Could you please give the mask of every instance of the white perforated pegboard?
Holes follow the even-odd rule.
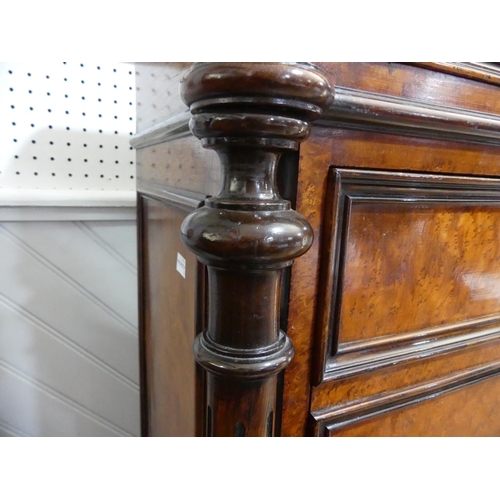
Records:
[[[0,63],[0,188],[7,189],[104,190],[135,191],[135,154],[128,141],[135,132],[135,72],[133,63],[62,63]]]

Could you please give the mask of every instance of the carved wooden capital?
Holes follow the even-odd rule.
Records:
[[[293,347],[288,337],[279,328],[279,309],[282,269],[308,250],[313,240],[312,229],[304,217],[290,209],[290,203],[281,198],[276,187],[276,170],[281,151],[294,148],[309,135],[311,121],[319,117],[332,99],[332,91],[328,82],[314,66],[308,64],[288,63],[202,63],[193,65],[181,81],[181,95],[193,115],[190,122],[191,132],[201,140],[204,147],[216,150],[221,160],[222,179],[219,193],[185,219],[181,229],[183,241],[209,269],[209,313],[208,328],[197,337],[194,348],[197,361],[209,372],[207,387],[207,435],[273,435],[276,401],[276,376],[290,361],[293,355]]]

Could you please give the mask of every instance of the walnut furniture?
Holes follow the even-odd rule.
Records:
[[[151,436],[500,436],[500,66],[484,63],[143,63],[137,65],[137,134],[130,143],[137,149],[142,435]]]

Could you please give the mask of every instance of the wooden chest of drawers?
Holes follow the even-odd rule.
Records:
[[[137,149],[140,280],[142,435],[328,436],[500,436],[500,89],[500,68],[488,64],[456,63],[224,63],[184,64],[137,64],[138,98],[138,133],[131,142]]]

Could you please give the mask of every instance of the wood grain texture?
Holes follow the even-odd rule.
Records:
[[[317,430],[318,434],[332,437],[379,436],[399,437],[408,435],[417,436],[490,436],[500,436],[500,377],[500,362],[496,362],[435,380],[394,393],[386,393],[372,400],[367,399],[351,405],[352,418],[344,420],[340,415],[347,409],[348,405],[334,412],[315,415],[319,423]]]
[[[142,351],[144,370],[141,385],[147,413],[142,417],[147,423],[147,429],[143,429],[143,435],[154,436],[195,436],[197,427],[197,406],[202,403],[196,401],[196,370],[191,346],[197,331],[197,286],[199,265],[194,256],[187,252],[180,240],[180,224],[190,209],[183,210],[153,199],[143,198],[142,224],[143,238],[142,262],[143,290],[141,305],[144,321],[142,337],[143,346]],[[178,253],[186,259],[186,274],[185,279],[176,269]]]
[[[452,348],[453,339],[444,340],[441,325],[452,325],[465,322],[464,326],[453,328],[457,343],[463,338],[471,320],[493,315],[499,310],[498,283],[500,252],[496,235],[500,228],[498,217],[500,198],[500,183],[486,178],[452,177],[416,174],[401,174],[345,169],[331,169],[325,211],[325,225],[318,316],[324,372],[319,377],[337,376],[358,364],[366,366],[370,359],[379,363],[386,349],[387,361],[398,356],[412,356],[412,348],[398,348],[399,342],[414,343],[413,355],[420,356],[438,346]]]
[[[437,71],[442,72],[461,77],[471,79],[496,85],[500,85],[500,66],[496,63],[489,63],[441,62],[421,62],[419,63],[412,63],[412,65]]]
[[[482,206],[479,193],[475,207],[443,205],[431,207],[424,202],[404,204],[353,204],[349,221],[349,235],[345,250],[344,281],[342,285],[342,303],[339,321],[340,343],[349,342],[457,322],[498,312],[500,305],[500,243],[497,237],[500,231],[500,207]]]
[[[420,103],[434,104],[461,109],[466,109],[499,115],[500,111],[500,103],[497,97],[497,88],[490,84],[466,79],[445,73],[411,66],[400,63],[345,63],[315,63],[327,77],[333,87],[351,88],[392,97],[397,97]]]
[[[385,170],[456,174],[468,174],[488,176],[498,175],[498,155],[500,150],[494,146],[467,144],[371,132],[315,127],[307,141],[301,145],[300,153],[297,204],[297,209],[306,216],[314,231],[314,242],[308,253],[300,260],[295,263],[291,279],[288,331],[296,350],[295,358],[285,373],[283,409],[283,435],[305,435],[311,384],[311,374],[315,368],[313,353],[315,348],[317,299],[316,294],[320,276],[320,251],[323,244],[323,204],[327,194],[327,183],[328,171],[332,165]]]
[[[209,300],[208,328],[196,338],[194,349],[197,362],[209,372],[207,388],[207,415],[211,415],[210,436],[244,436],[274,435],[276,409],[277,374],[287,366],[293,355],[293,347],[285,333],[280,330],[280,295],[283,270],[304,253],[312,243],[310,229],[304,218],[290,208],[290,203],[278,194],[276,169],[282,152],[295,151],[299,143],[308,137],[311,120],[319,118],[331,99],[331,90],[328,82],[315,67],[306,63],[199,63],[192,66],[181,82],[181,94],[193,115],[190,124],[191,132],[200,139],[205,148],[214,149],[220,157],[222,177],[219,193],[186,218],[181,229],[183,242],[208,268]]]
[[[500,137],[500,118],[494,114],[440,105],[435,103],[419,102],[400,97],[387,96],[355,89],[336,87],[334,101],[322,118],[321,123],[326,125],[374,131],[383,131],[410,136],[418,136],[434,138],[456,140],[464,142],[498,144]]]
[[[295,345],[295,357],[284,372],[282,405],[267,404],[275,399],[275,379],[268,387],[226,383],[221,376],[210,374],[208,382],[207,435],[263,435],[271,410],[283,416],[272,425],[284,436],[302,436],[326,430],[337,435],[498,435],[496,367],[500,358],[498,283],[500,213],[498,195],[500,131],[498,90],[485,73],[495,74],[494,68],[425,67],[399,63],[315,63],[333,89],[334,99],[308,137],[304,120],[318,114],[315,91],[308,107],[297,98],[304,89],[293,85],[282,95],[281,83],[292,74],[276,69],[279,65],[215,63],[195,66],[184,93],[195,117],[190,126],[205,146],[221,150],[224,170],[218,198],[209,200],[208,207],[219,212],[223,220],[207,217],[186,238],[201,238],[203,226],[211,238],[199,245],[199,258],[236,269],[239,262],[248,265],[247,243],[255,236],[247,226],[238,248],[233,251],[231,237],[234,212],[256,210],[256,197],[270,204],[281,203],[271,191],[257,187],[269,184],[270,175],[258,174],[255,166],[273,162],[255,147],[295,148],[290,136],[303,140],[298,153],[298,179],[280,184],[288,186],[298,212],[303,214],[313,229],[314,241],[309,251],[294,263],[290,278],[289,302],[283,296],[281,325]],[[216,195],[221,177],[215,155],[203,151],[192,138],[178,137],[163,144],[148,145],[139,151],[139,187],[158,195],[171,188]],[[262,343],[271,318],[266,307],[276,311],[276,286],[258,287],[255,276],[247,288],[219,269],[212,272],[216,300],[210,300],[209,337],[235,349],[254,347],[243,333],[245,319],[235,314],[241,295],[259,323],[253,342]],[[346,194],[344,208],[333,218],[331,214],[332,199],[340,194],[328,186],[328,174],[332,168],[378,177],[378,181]],[[340,242],[338,267],[329,264],[336,231]],[[335,305],[334,322],[321,316],[327,302]],[[261,266],[270,247],[262,243],[255,253]],[[339,292],[323,281],[329,275]],[[464,407],[464,413],[455,419],[456,407]],[[405,186],[390,180],[405,179]],[[326,343],[336,335],[339,342]]]
[[[373,398],[387,391],[397,392],[407,387],[420,384],[450,375],[455,372],[465,371],[484,364],[494,363],[500,357],[500,343],[498,336],[489,341],[474,345],[468,345],[461,349],[432,356],[424,356],[411,359],[403,363],[396,363],[386,366],[381,369],[361,372],[348,377],[329,380],[313,388],[311,396],[311,412],[318,412],[371,397]]]

